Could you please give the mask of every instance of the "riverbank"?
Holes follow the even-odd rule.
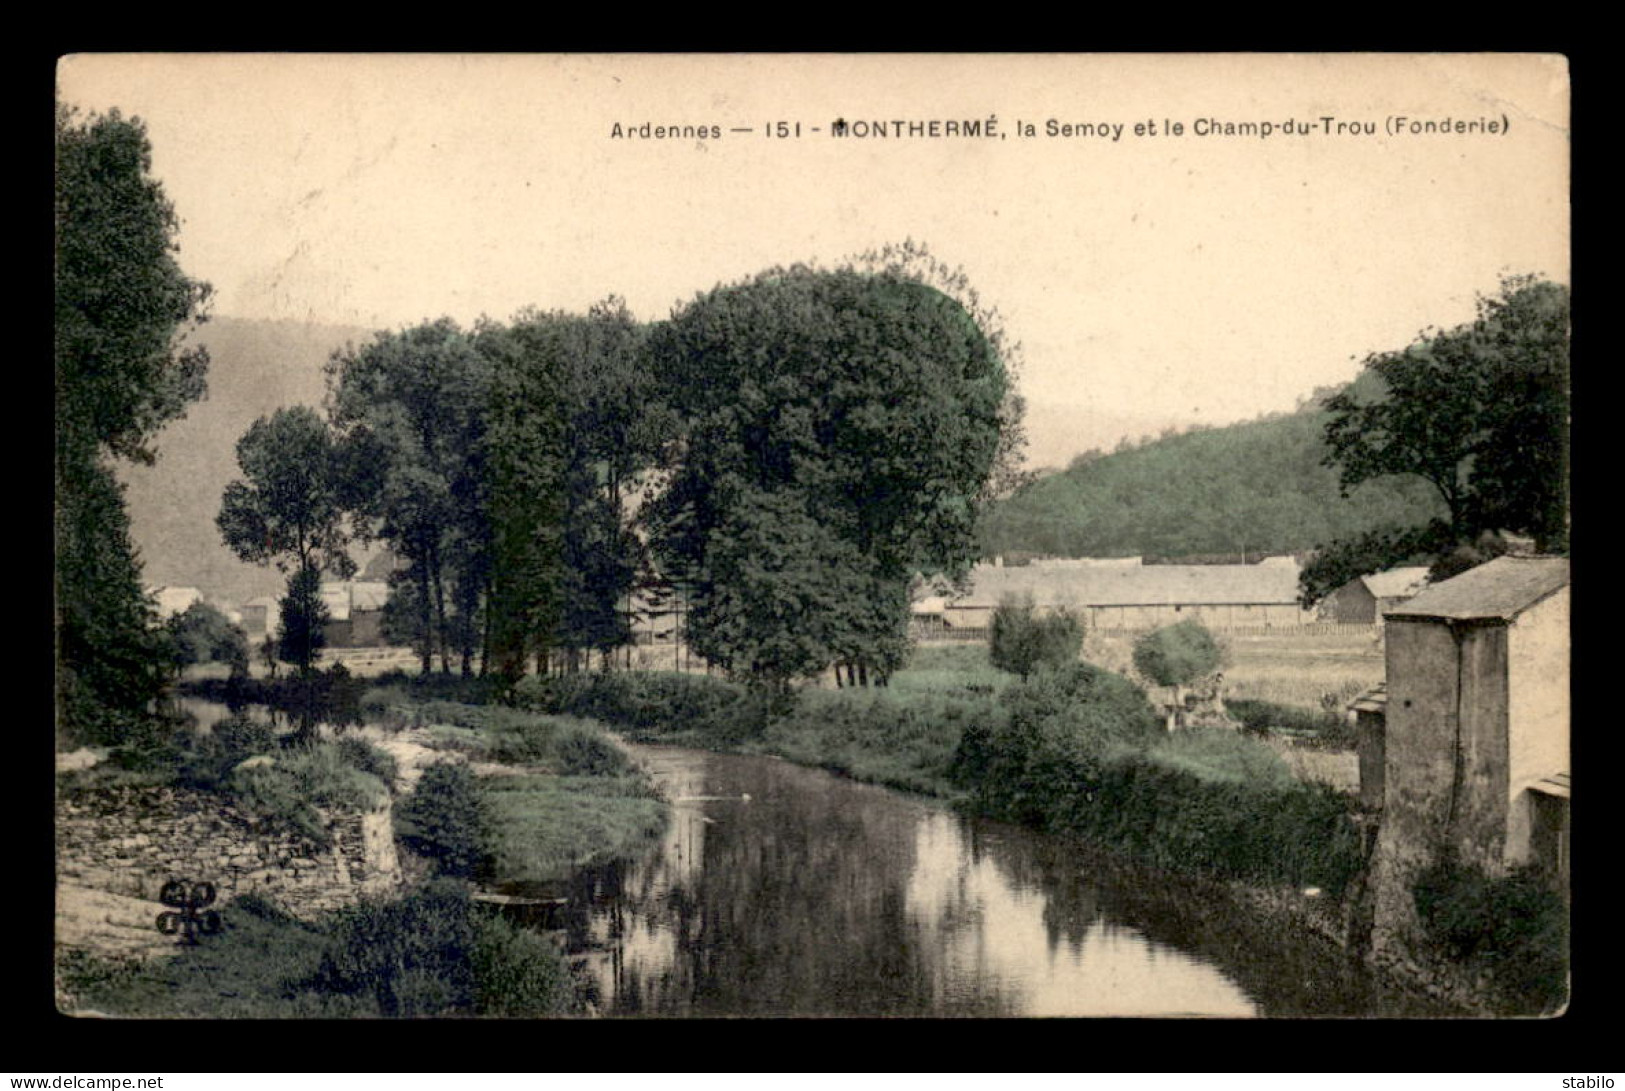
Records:
[[[262,722],[229,718],[209,733],[182,732],[159,753],[65,771],[57,786],[80,807],[96,810],[110,794],[208,789],[219,802],[201,809],[216,816],[256,806],[259,823],[308,835],[327,818],[303,808],[313,796],[333,803],[332,784],[366,783],[387,794],[403,867],[397,883],[337,911],[291,914],[272,890],[220,898],[222,929],[192,946],[115,944],[142,929],[79,928],[76,918],[58,921],[58,1009],[123,1017],[349,1018],[462,1015],[510,1017],[583,1014],[587,1007],[554,936],[512,923],[483,892],[512,883],[563,882],[579,864],[641,853],[665,828],[666,806],[614,742],[592,724],[424,697],[407,687],[368,693],[363,725],[326,733],[290,749]],[[68,903],[99,906],[111,896],[91,888]],[[137,913],[149,930],[159,907]]]
[[[1369,959],[1366,822],[1352,798],[1323,784],[1302,783],[1266,744],[1225,731],[1143,735],[1140,744],[1079,742],[1079,722],[1067,728],[1058,713],[1096,700],[1076,693],[1045,695],[1019,683],[952,689],[911,686],[905,671],[883,690],[804,690],[789,707],[757,708],[743,691],[710,677],[650,675],[531,680],[519,693],[537,707],[564,709],[601,719],[634,740],[746,754],[771,754],[855,779],[936,797],[958,807],[1077,838],[1080,853],[1120,854],[1135,867],[1149,866],[1245,909],[1264,929],[1326,947],[1386,981],[1380,988],[1433,1015],[1508,1015],[1508,997],[1486,990],[1482,975],[1447,958]],[[1147,715],[1127,690],[1103,680],[1120,723]]]

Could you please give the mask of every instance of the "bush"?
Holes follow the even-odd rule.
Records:
[[[1364,864],[1360,837],[1352,819],[1352,801],[1323,786],[1296,784],[1286,787],[1210,779],[1133,754],[1107,764],[1093,806],[1074,812],[1078,830],[1160,866],[1258,882],[1320,887],[1334,897],[1340,896]]]
[[[165,628],[173,644],[176,664],[181,667],[199,663],[222,662],[246,667],[248,660],[247,638],[242,629],[232,622],[217,608],[201,600],[191,604],[184,612],[174,615],[166,621]]]
[[[1350,818],[1351,803],[1329,789],[1298,784],[1266,747],[1222,731],[1191,731],[1184,738],[1167,736],[1144,694],[1128,680],[1086,663],[1056,671],[1044,671],[1006,691],[1007,721],[969,724],[963,733],[951,770],[955,782],[970,790],[974,807],[995,816],[1049,829],[1080,834],[1163,867],[1233,878],[1317,886],[1339,895],[1363,863],[1360,840]]]
[[[395,808],[396,833],[416,851],[434,861],[441,874],[466,878],[474,874],[482,858],[482,811],[479,794],[472,771],[463,763],[440,762],[425,768],[414,792]]]
[[[341,914],[331,942],[310,985],[325,991],[371,997],[385,1017],[428,1017],[468,1013],[474,1006],[477,994],[474,966],[475,931],[468,894],[462,883],[440,879],[394,902],[364,904]]]
[[[1494,877],[1461,862],[1453,851],[1442,850],[1434,863],[1417,875],[1412,886],[1414,904],[1425,933],[1448,957],[1487,974],[1499,1008],[1506,1014],[1541,1014],[1556,1011],[1566,1002],[1568,989],[1568,912],[1566,904],[1544,873],[1532,868],[1515,869],[1505,876]]]
[[[1140,689],[1120,676],[1083,662],[1044,671],[1004,692],[1005,718],[967,726],[953,761],[951,779],[975,793],[980,807],[1004,818],[1042,826],[1065,826],[1070,812],[1096,790],[1105,762],[1116,754],[1149,745],[1160,733],[1160,720]]]
[[[760,741],[767,749],[801,763],[819,766],[858,779],[939,796],[955,794],[947,774],[966,725],[998,718],[998,707],[993,698],[949,691],[914,691],[889,688],[833,691],[812,689],[801,692],[791,713],[772,722]]]
[[[1324,708],[1313,709],[1255,699],[1232,699],[1225,702],[1226,713],[1246,730],[1255,734],[1281,733],[1301,738],[1318,747],[1328,749],[1352,749],[1356,742],[1355,731],[1344,711]]]
[[[252,818],[285,826],[323,847],[331,844],[331,833],[318,809],[364,811],[379,808],[389,797],[389,789],[379,777],[348,764],[337,744],[321,742],[285,752],[271,764],[235,768],[228,784],[240,808]]]
[[[349,734],[339,737],[336,744],[341,760],[355,769],[375,776],[386,785],[393,785],[398,773],[397,763],[393,755],[364,739]]]
[[[574,986],[568,968],[557,949],[543,934],[513,925],[495,914],[476,914],[473,968],[476,989],[475,1006],[480,1015],[507,1018],[530,1018],[570,1014],[574,1008]]]
[[[177,779],[179,784],[207,791],[218,791],[227,783],[237,765],[253,756],[273,753],[279,749],[275,734],[269,724],[239,712],[220,722],[209,733],[184,732],[178,737],[181,741],[177,763]]]
[[[1082,620],[1063,609],[1045,617],[1035,617],[1032,602],[1006,599],[995,610],[991,624],[989,659],[994,666],[1025,679],[1041,667],[1057,667],[1078,661],[1084,635]]]
[[[1291,770],[1275,751],[1263,743],[1240,735],[1226,728],[1193,728],[1164,735],[1148,752],[1147,760],[1171,769],[1181,770],[1213,783],[1236,783],[1286,789],[1298,783]]]
[[[767,725],[770,709],[763,697],[737,685],[708,676],[660,672],[638,672],[526,677],[515,686],[514,701],[521,707],[597,720],[646,739],[687,733],[718,744],[732,744],[761,736]]]
[[[1224,650],[1210,632],[1197,621],[1186,621],[1148,633],[1135,642],[1132,659],[1137,672],[1155,684],[1165,686],[1182,686],[1219,669],[1224,661]]]

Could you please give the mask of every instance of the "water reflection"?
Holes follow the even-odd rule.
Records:
[[[639,748],[674,804],[672,823],[660,848],[643,861],[590,869],[577,875],[565,918],[570,946],[590,968],[600,1010],[611,1014],[801,1016],[835,1015],[1024,1016],[1172,1015],[1253,1016],[1260,1008],[1244,989],[1202,955],[1167,946],[1106,911],[1096,883],[1050,883],[1031,834],[973,823],[923,802],[770,759]]]

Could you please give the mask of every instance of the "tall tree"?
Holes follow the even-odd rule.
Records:
[[[342,458],[328,427],[315,410],[302,406],[283,409],[255,421],[237,444],[237,458],[244,477],[227,485],[216,522],[226,545],[243,561],[262,565],[271,564],[289,575],[288,594],[282,599],[282,658],[308,674],[322,643],[320,578],[323,571],[347,578],[356,568],[347,551],[345,483]]]
[[[635,532],[632,506],[672,429],[647,363],[647,330],[630,316],[623,301],[613,296],[594,306],[586,316],[526,311],[515,320],[511,332],[535,366],[547,366],[557,377],[557,400],[564,424],[565,503],[562,512],[563,580],[556,638],[571,664],[579,663],[583,649],[607,654],[631,640],[627,603],[640,576],[648,573],[643,541]]]
[[[1387,475],[1413,475],[1429,482],[1447,507],[1448,520],[1424,533],[1434,557],[1491,531],[1531,535],[1541,549],[1566,549],[1568,529],[1567,465],[1570,404],[1569,344],[1570,300],[1568,288],[1530,276],[1505,277],[1498,297],[1480,297],[1477,320],[1448,331],[1426,331],[1405,350],[1372,354],[1364,366],[1379,382],[1380,395],[1366,400],[1354,386],[1328,399],[1327,464],[1338,467],[1344,493],[1365,481]],[[1305,599],[1315,600],[1334,589],[1306,570]],[[1374,538],[1360,544],[1334,543],[1326,550],[1333,558],[1369,550]],[[1417,533],[1394,528],[1386,532],[1401,548],[1414,552]]]
[[[699,297],[660,330],[653,354],[672,404],[684,418],[679,464],[652,514],[663,563],[689,580],[695,597],[689,632],[709,657],[781,684],[785,672],[808,674],[848,657],[882,675],[895,656],[911,578],[917,573],[954,572],[974,556],[974,522],[1003,441],[1008,378],[998,355],[970,312],[939,290],[902,276],[845,269],[828,271],[781,268]],[[770,547],[764,514],[781,519],[788,563],[775,570],[751,557],[751,546]],[[803,649],[777,658],[781,668],[750,665],[757,645]],[[759,605],[780,591],[809,607],[783,616]],[[804,647],[811,633],[827,634],[820,651]],[[770,590],[776,570],[791,588]]]
[[[56,635],[58,723],[70,732],[112,742],[124,737],[164,686],[164,642],[155,637],[153,612],[142,596],[139,563],[132,546],[122,494],[107,461],[113,457],[151,463],[150,438],[203,394],[207,357],[201,348],[183,347],[183,331],[203,319],[210,288],[184,275],[175,258],[179,218],[151,172],[150,148],[143,123],[114,112],[82,118],[60,104],[56,110],[55,257],[55,345]]]
[[[442,670],[450,670],[450,639],[454,613],[471,609],[487,579],[489,533],[484,511],[486,420],[491,391],[489,362],[475,348],[473,338],[447,318],[396,332],[379,334],[371,343],[337,352],[328,364],[330,416],[353,456],[351,493],[360,534],[385,540],[405,560],[417,586],[424,670],[430,669],[432,650],[439,646]],[[467,664],[478,625],[466,618],[457,644]]]
[[[544,663],[555,642],[561,610],[562,536],[566,475],[565,418],[559,394],[565,377],[560,355],[549,350],[544,326],[536,322],[522,322],[511,328],[488,322],[476,334],[479,350],[491,364],[492,378],[488,433],[487,524],[491,540],[483,664],[509,680],[523,676],[532,657]]]

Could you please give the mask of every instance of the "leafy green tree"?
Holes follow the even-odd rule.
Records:
[[[884,676],[895,658],[913,576],[961,570],[973,556],[975,520],[999,452],[1007,407],[1007,377],[1000,359],[970,312],[940,290],[893,274],[780,268],[700,297],[657,331],[653,354],[667,397],[684,422],[670,485],[652,507],[651,520],[662,567],[692,587],[691,640],[709,659],[775,683],[843,661]]]
[[[175,646],[177,664],[182,666],[223,661],[246,671],[248,660],[247,634],[217,608],[206,602],[198,601],[168,620],[166,627]]]
[[[478,347],[492,368],[489,431],[487,522],[490,538],[490,574],[486,608],[485,663],[504,677],[514,681],[524,674],[531,656],[544,663],[555,642],[561,608],[564,481],[566,472],[565,421],[559,396],[564,374],[558,354],[551,350],[545,324],[532,322],[506,327],[489,322],[478,331]]]
[[[489,361],[475,348],[475,339],[447,318],[397,332],[381,333],[366,345],[337,352],[328,363],[330,415],[348,453],[348,495],[358,531],[364,538],[385,540],[406,561],[417,592],[424,671],[430,670],[433,648],[440,648],[442,671],[449,671],[453,613],[464,612],[464,620],[456,626],[466,670],[480,625],[469,616],[489,580],[490,531],[485,505],[487,483],[485,430],[492,391]]]
[[[558,520],[563,563],[556,640],[571,668],[579,666],[584,649],[606,654],[632,640],[627,605],[640,576],[646,576],[649,565],[643,542],[635,531],[631,502],[669,439],[672,427],[648,365],[646,328],[634,320],[619,297],[612,297],[594,306],[586,316],[529,311],[517,317],[510,332],[534,367],[546,368],[551,375],[551,402],[531,399],[537,412],[552,403],[562,415],[563,507]]]
[[[244,477],[227,485],[216,521],[226,545],[244,562],[263,565],[271,564],[289,575],[288,592],[281,601],[283,633],[280,644],[281,657],[308,674],[322,641],[320,582],[323,571],[347,578],[356,568],[348,553],[342,457],[328,428],[316,411],[302,406],[282,409],[255,421],[237,444],[237,458]]]
[[[1419,527],[1407,527],[1390,524],[1374,528],[1359,535],[1337,540],[1319,550],[1305,565],[1300,575],[1300,602],[1307,610],[1332,592],[1358,577],[1399,565],[1428,563],[1443,550],[1447,549],[1454,536],[1449,524],[1440,519]]]
[[[165,647],[143,593],[122,494],[107,461],[116,457],[150,464],[154,457],[149,441],[164,424],[179,417],[203,393],[207,356],[200,348],[183,348],[181,334],[203,318],[210,289],[185,275],[175,259],[178,217],[159,184],[150,177],[151,153],[143,123],[115,112],[83,118],[59,104],[55,120],[55,449],[56,541],[55,610],[58,722],[68,733],[113,743],[129,736],[166,684]]]
[[[1176,705],[1182,688],[1223,667],[1225,652],[1209,630],[1196,621],[1187,621],[1155,630],[1139,638],[1134,645],[1132,656],[1134,667],[1141,675],[1157,685],[1174,687],[1176,695]]]
[[[1030,599],[1007,599],[996,608],[991,623],[989,658],[994,666],[1025,679],[1042,667],[1057,667],[1079,660],[1084,632],[1082,621],[1065,609],[1043,616],[1036,615]]]
[[[289,576],[286,593],[278,602],[282,621],[278,644],[278,655],[281,660],[297,667],[302,674],[309,675],[317,657],[326,644],[325,627],[330,619],[330,613],[321,595],[321,575],[317,569],[300,566]]]
[[[1569,344],[1570,300],[1568,288],[1530,276],[1505,277],[1499,296],[1479,299],[1477,320],[1449,331],[1428,331],[1404,350],[1371,355],[1365,369],[1379,380],[1379,396],[1364,399],[1355,387],[1328,399],[1327,464],[1338,467],[1344,490],[1387,475],[1412,475],[1430,483],[1448,509],[1446,529],[1426,532],[1435,558],[1490,531],[1531,535],[1540,550],[1565,550],[1568,536],[1568,441],[1570,406]],[[1312,601],[1336,588],[1318,576],[1304,581],[1305,598]],[[1396,533],[1395,548],[1410,549],[1416,539]],[[1375,558],[1378,569],[1402,560],[1393,554]]]

